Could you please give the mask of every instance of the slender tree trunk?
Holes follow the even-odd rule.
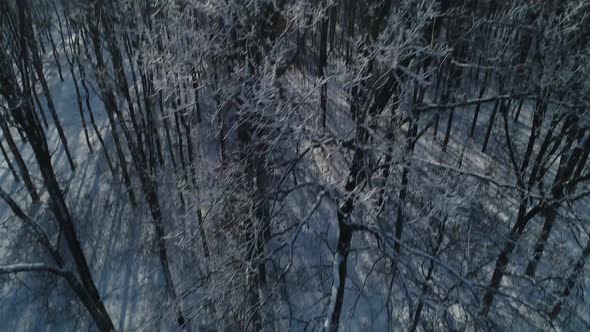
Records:
[[[20,179],[14,168],[4,147],[1,141],[0,142],[0,149],[3,157],[8,167],[12,174],[15,181],[16,182],[20,182]],[[0,119],[1,122],[3,120],[1,119]]]
[[[52,54],[57,68],[58,70],[58,74],[60,78],[61,82],[64,82],[64,79],[61,66],[59,59],[59,55],[55,42],[53,38],[51,29],[48,29],[47,34],[48,35],[52,50]]]
[[[565,301],[570,295],[577,281],[583,273],[584,267],[587,259],[590,254],[590,239],[586,245],[584,249],[580,258],[578,259],[574,268],[566,280],[565,285],[558,299],[554,305],[549,315],[551,321],[555,320],[559,315],[562,309],[563,305]]]
[[[77,78],[75,72],[75,66],[72,58],[68,54],[66,47],[66,43],[64,37],[64,33],[60,17],[55,4],[55,0],[53,0],[54,7],[56,16],[58,20],[59,27],[62,44],[64,55],[68,64],[72,80],[73,81],[76,94],[76,99],[84,133],[86,142],[90,153],[93,153],[93,148],[90,140],[83,108],[82,99]],[[68,40],[71,41],[71,40],[68,36]],[[71,49],[73,50],[73,46]],[[75,56],[74,54],[71,56]]]
[[[439,91],[444,90],[443,84],[445,84],[443,77],[444,77],[444,67],[440,66],[442,67],[437,71],[437,78],[434,93],[433,100],[439,100]],[[438,133],[439,121],[442,108],[438,108],[434,117],[434,121],[433,138],[436,139]],[[445,94],[443,93],[441,97],[441,104],[444,105],[447,101],[443,100]]]
[[[119,161],[122,174],[130,201],[133,206],[137,206],[137,201],[134,194],[131,182],[131,179],[128,172],[127,165],[119,136],[115,119],[115,114],[118,113],[115,96],[108,86],[105,76],[107,72],[105,63],[103,58],[100,41],[99,34],[97,27],[91,27],[92,41],[94,46],[97,64],[97,73],[98,81],[111,129],[111,131]]]
[[[225,124],[225,113],[223,109],[222,108],[219,112],[218,116],[219,120],[219,144],[220,154],[221,164],[224,166],[227,160],[226,143],[225,141],[226,137]]]
[[[7,124],[6,119],[0,110],[0,125],[2,129],[4,135],[4,139],[8,145],[10,150],[19,169],[22,178],[26,188],[33,202],[39,201],[39,195],[32,181],[26,164],[13,138],[9,128]],[[6,159],[7,161],[10,159]]]
[[[407,198],[410,161],[409,157],[413,153],[415,146],[415,139],[417,132],[417,119],[411,118],[408,127],[406,142],[406,150],[402,160],[403,167],[402,172],[401,185],[399,193],[399,202],[396,214],[395,231],[395,237],[397,240],[394,245],[394,250],[398,256],[401,251],[401,240],[403,233],[403,227],[405,222],[404,211]],[[397,271],[396,261],[392,263],[394,271]]]
[[[335,42],[336,27],[337,23],[338,13],[338,2],[334,3],[331,7],[330,5],[329,14],[330,25],[329,28],[329,36],[330,52],[332,52],[334,48]]]
[[[17,85],[0,71],[1,92],[14,112],[15,119],[23,129],[28,138],[50,199],[50,208],[59,224],[67,245],[80,277],[82,284],[88,292],[102,320],[98,321],[101,330],[108,331],[115,330],[112,322],[96,288],[87,262],[77,235],[74,223],[67,206],[61,189],[54,172],[48,147],[44,132],[37,119],[34,118],[34,114],[26,97],[16,95]],[[24,32],[21,36],[21,53],[24,67],[28,66],[28,57]],[[28,5],[26,0],[18,3],[19,17],[21,21],[25,21],[25,9]],[[27,100],[22,104],[20,100]]]
[[[196,115],[196,121],[199,125],[202,121],[202,117],[201,110],[199,103],[199,98],[198,83],[196,66],[193,66],[191,73],[192,86],[194,97],[195,108],[194,108]]]
[[[149,189],[146,189],[146,199],[148,202],[154,223],[157,244],[158,246],[159,257],[165,279],[166,289],[173,303],[177,316],[177,322],[179,326],[183,326],[185,322],[180,305],[179,299],[176,293],[169,265],[167,252],[166,248],[164,227],[162,221],[161,212],[155,188],[153,188],[154,182],[151,180],[152,184]]]
[[[328,35],[329,23],[327,13],[323,14],[320,25],[320,36],[319,55],[318,72],[317,74],[321,82],[320,95],[320,103],[321,115],[322,127],[326,128],[327,114],[327,83],[324,83],[325,73],[327,62],[328,40]]]
[[[85,71],[77,55],[76,54],[75,59],[81,78],[81,83],[83,88],[85,92],[85,103],[89,116],[90,122],[98,139],[105,156],[106,161],[113,177],[115,177],[117,173],[116,173],[114,165],[109,155],[108,150],[106,146],[97,124],[91,107],[90,100],[90,92],[88,86],[86,82]]]
[[[585,168],[589,158],[590,152],[590,136],[585,137],[586,141],[584,144],[584,151],[583,151],[577,166],[572,177],[572,179],[576,179],[581,177],[582,173]],[[570,194],[575,192],[576,187],[576,183],[572,183],[567,186],[567,190]]]
[[[194,151],[194,147],[193,143],[190,116],[185,115],[184,113],[183,118],[183,123],[185,130],[187,145],[188,165],[190,173],[190,177],[193,188],[196,190],[196,194],[199,195],[199,190],[197,182],[195,167]],[[203,251],[205,257],[209,257],[209,247],[203,223],[203,218],[201,208],[200,206],[197,206],[197,218],[199,233],[201,240]]]
[[[329,331],[336,331],[338,330],[342,307],[344,300],[344,293],[347,276],[347,260],[353,233],[352,227],[348,225],[348,220],[354,208],[354,203],[355,195],[352,194],[361,179],[361,170],[364,154],[361,148],[357,148],[354,155],[352,164],[345,189],[349,195],[343,204],[337,210],[339,233],[337,243],[337,250],[334,261],[334,268],[335,276],[330,302],[330,308],[328,308],[328,316],[325,321],[324,328]]]
[[[177,138],[178,152],[179,159],[182,171],[183,177],[186,183],[184,184],[186,185],[188,184],[187,169],[184,154],[184,150],[183,137],[179,117],[178,111],[175,102],[173,107],[174,109],[174,119],[175,121]]]
[[[144,112],[141,101],[141,95],[139,91],[135,63],[134,59],[132,55],[132,47],[131,42],[126,32],[124,36],[126,54],[128,59],[132,79],[132,83],[134,91],[136,98],[138,110],[138,120],[141,132],[145,133],[146,126]],[[160,92],[159,98],[161,98],[161,90]],[[163,159],[161,162],[163,163]]]
[[[175,156],[174,151],[174,147],[171,136],[170,132],[170,128],[168,120],[168,116],[165,113],[164,104],[163,106],[162,98],[159,98],[159,104],[161,112],[162,122],[164,129],[164,134],[168,148],[170,159],[174,172],[178,171],[177,170],[177,165]]]
[[[454,107],[450,107],[449,114],[446,129],[445,136],[443,140],[443,143],[442,148],[445,152],[450,138],[452,127],[454,115],[454,111],[455,111]]]
[[[32,75],[33,82],[32,83],[32,87],[31,91],[36,105],[37,105],[37,109],[40,116],[46,129],[48,128],[48,122],[37,92],[35,87],[36,83],[36,80],[34,75]],[[23,140],[24,141],[25,141],[24,134],[23,135],[20,129],[19,130],[19,134]]]
[[[172,142],[168,120],[168,118],[165,113],[162,96],[161,97],[162,92],[159,91],[158,103],[160,111],[160,115],[164,129],[164,135],[168,149],[172,169],[175,175],[175,183],[179,197],[181,205],[183,212],[186,208],[186,205],[183,193],[182,188],[178,186],[178,181],[177,177],[178,173],[178,169],[174,152],[174,146]],[[167,167],[163,161],[161,163],[163,168]]]
[[[148,172],[155,169],[154,165],[148,165],[148,161],[143,150],[137,148],[132,140],[129,130],[123,120],[122,114],[117,112],[118,119],[121,121],[122,130],[127,141],[132,156],[131,160],[135,166],[146,201],[148,204],[155,228],[156,240],[158,247],[160,263],[161,263],[166,285],[166,290],[173,303],[177,316],[177,322],[179,326],[183,326],[185,322],[180,305],[180,301],[176,293],[170,269],[165,241],[165,234],[160,205],[157,192],[157,183],[153,175]]]
[[[542,256],[551,231],[555,223],[559,207],[561,204],[560,202],[565,193],[564,183],[569,179],[572,179],[572,175],[575,167],[583,153],[585,140],[587,145],[588,139],[588,133],[580,141],[580,142],[569,154],[569,158],[562,154],[560,165],[551,190],[552,198],[556,203],[549,205],[544,213],[545,217],[541,233],[536,242],[534,248],[534,253],[526,268],[526,276],[534,277],[536,272],[537,266]]]
[[[494,105],[488,124],[481,151],[484,153],[486,152],[491,134],[493,129],[496,116],[498,110],[501,102],[500,100],[497,100]]]
[[[182,327],[186,322],[181,310],[180,301],[175,290],[169,263],[165,240],[165,233],[158,195],[157,182],[154,176],[154,172],[156,168],[156,160],[151,152],[149,160],[147,157],[143,147],[139,146],[133,141],[131,133],[125,122],[122,112],[116,108],[114,96],[111,91],[107,90],[106,96],[108,99],[108,103],[112,103],[111,108],[114,112],[110,112],[109,117],[117,116],[132,157],[131,158],[139,178],[143,194],[149,207],[155,229],[156,241],[158,248],[160,261],[165,280],[165,284],[166,290],[172,302],[176,312],[176,318],[178,325]],[[152,92],[151,77],[149,73],[145,75],[144,93],[146,112],[148,119],[148,129],[147,138],[151,137],[151,131],[157,135],[154,122],[152,118],[155,114],[151,114],[151,94]],[[96,9],[100,16],[102,7],[101,9],[99,4]],[[148,139],[145,141],[152,141]]]
[[[347,46],[346,63],[348,66],[351,62],[352,55],[354,42],[353,41],[355,33],[355,20],[356,8],[357,0],[349,0],[348,6],[349,10],[348,20],[347,25]]]
[[[499,254],[496,263],[488,288],[484,296],[483,303],[483,307],[481,313],[484,316],[488,314],[494,299],[495,293],[499,288],[510,260],[510,256],[524,231],[528,223],[534,216],[531,211],[527,211],[529,202],[528,198],[522,191],[516,221],[512,228],[509,236],[502,250]],[[533,147],[537,138],[539,129],[542,123],[544,109],[541,104],[534,113],[533,118],[533,125],[529,136],[529,140],[521,166],[517,171],[517,186],[523,190],[527,189],[526,185],[523,180],[524,176],[533,153]],[[529,183],[535,181],[529,178]]]
[[[111,55],[112,64],[115,75],[116,84],[119,92],[126,100],[133,129],[134,130],[138,146],[143,148],[142,131],[138,124],[136,112],[131,97],[123,64],[122,54],[116,40],[111,27],[111,23],[104,19],[106,21],[104,25],[108,48],[109,52]]]
[[[410,332],[414,332],[417,328],[420,321],[421,316],[424,305],[424,297],[430,292],[431,286],[429,284],[432,278],[435,268],[434,261],[430,259],[428,270],[422,287],[420,296],[418,304],[412,320],[412,324],[409,330]],[[441,245],[444,239],[445,229],[446,217],[441,223],[442,224],[438,231],[439,232],[436,238],[436,244],[432,251],[433,251],[432,255],[437,258]]]
[[[482,315],[487,315],[493,302],[495,293],[499,287],[504,276],[506,268],[509,262],[509,257],[515,247],[518,240],[524,231],[527,224],[530,219],[526,217],[527,204],[526,199],[522,199],[520,204],[516,222],[512,228],[509,238],[506,242],[496,261],[496,264],[487,290],[484,296],[483,302]]]
[[[469,133],[469,138],[473,138],[475,131],[477,123],[478,117],[481,107],[481,102],[480,102],[476,104],[476,106],[472,123]],[[490,76],[489,71],[486,71],[485,77],[481,87],[480,88],[478,96],[479,99],[483,98],[487,89],[488,76],[489,77]]]
[[[33,66],[36,72],[37,78],[40,82],[46,99],[47,105],[51,114],[66,155],[69,164],[72,171],[75,171],[75,165],[69,149],[67,140],[55,108],[49,87],[44,74],[42,61],[40,57],[33,34],[33,30],[30,15],[30,9],[27,5],[26,12],[27,10],[29,19],[26,19],[26,29],[25,27],[26,33],[27,44],[31,51]]]
[[[524,102],[524,99],[521,99],[518,104],[516,111],[515,118],[514,116],[514,121],[517,122],[519,121],[519,119]]]
[[[556,150],[551,151],[547,152],[552,143],[555,146],[559,146],[565,135],[565,131],[568,126],[567,121],[563,127],[560,134],[556,137],[554,137],[553,132],[557,127],[560,120],[557,114],[555,114],[550,124],[544,139],[534,160],[530,175],[529,180],[527,184],[528,188],[533,188],[536,184],[536,183],[542,179],[543,175],[541,171],[544,167],[545,160],[550,159],[553,154]]]

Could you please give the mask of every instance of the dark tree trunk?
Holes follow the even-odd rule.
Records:
[[[562,309],[563,305],[565,301],[570,295],[572,291],[575,286],[576,282],[583,273],[584,267],[587,259],[590,254],[590,239],[586,245],[583,251],[581,257],[577,261],[572,272],[571,272],[566,281],[565,286],[560,294],[549,315],[551,321],[555,320],[559,315]]]
[[[4,139],[8,145],[10,150],[19,169],[22,178],[26,188],[33,202],[39,201],[39,195],[32,181],[26,164],[13,138],[2,111],[0,111],[0,126],[2,129],[4,135]],[[7,161],[10,159],[6,159]]]
[[[329,16],[330,21],[329,32],[329,36],[330,52],[332,52],[334,48],[335,42],[335,37],[336,29],[338,14],[338,4],[336,1],[336,4],[332,5],[329,10]]]
[[[202,117],[201,110],[199,103],[199,98],[198,83],[197,72],[196,67],[193,67],[192,70],[191,74],[192,86],[194,97],[195,109],[196,117],[196,121],[199,125],[202,121]]]
[[[469,138],[473,138],[477,123],[478,117],[481,107],[481,102],[480,102],[476,104],[476,106],[472,123],[469,133]],[[487,89],[488,76],[489,77],[490,76],[489,71],[486,71],[485,77],[483,82],[480,88],[478,96],[479,99],[483,98]]]
[[[75,65],[72,59],[68,54],[66,47],[66,44],[64,36],[64,32],[60,17],[54,0],[53,1],[54,8],[58,23],[59,29],[62,45],[63,53],[67,61],[71,76],[74,86],[76,94],[76,98],[78,109],[80,115],[86,142],[90,153],[93,153],[93,148],[91,144],[86,121],[83,108],[82,99],[77,78],[75,72]],[[72,33],[69,31],[68,39],[71,43],[71,40],[69,36]],[[72,46],[71,48],[73,52],[74,51]],[[75,54],[71,55],[75,57]]]
[[[190,177],[193,188],[196,190],[196,194],[199,195],[199,191],[196,174],[195,167],[196,169],[194,154],[194,147],[193,143],[190,116],[184,114],[182,120],[185,130],[187,145],[188,165],[190,173]],[[197,220],[199,232],[201,239],[202,246],[205,257],[209,257],[209,247],[203,223],[203,218],[201,208],[200,206],[197,206]],[[194,93],[197,93],[196,89]]]
[[[485,153],[487,149],[489,141],[493,128],[496,116],[498,110],[501,102],[500,100],[497,100],[494,105],[494,107],[489,120],[484,139],[481,152]]]
[[[133,190],[130,176],[128,172],[127,164],[119,136],[117,126],[115,119],[115,115],[118,111],[115,96],[108,86],[105,75],[107,74],[107,69],[103,58],[98,27],[90,27],[91,32],[92,42],[94,47],[97,64],[96,72],[99,86],[109,122],[115,146],[119,161],[122,174],[130,201],[133,206],[138,205]]]
[[[544,212],[545,218],[541,232],[534,246],[534,253],[526,268],[526,276],[534,277],[536,272],[537,266],[543,254],[544,250],[552,229],[555,223],[560,203],[565,193],[564,185],[568,179],[572,179],[572,175],[575,167],[583,153],[583,139],[587,139],[587,136],[581,139],[579,144],[574,147],[572,151],[564,151],[561,158],[560,165],[554,180],[551,190],[552,199],[557,203],[550,204]],[[565,157],[567,152],[569,157]]]
[[[409,330],[410,332],[414,332],[417,328],[420,321],[421,316],[424,305],[424,298],[431,290],[430,282],[432,278],[435,268],[434,260],[430,260],[428,270],[421,291],[421,293],[417,307],[412,320],[412,324]],[[439,253],[441,245],[444,239],[445,229],[445,225],[447,218],[446,216],[441,222],[441,226],[439,227],[437,236],[436,237],[436,243],[432,249],[432,256],[437,257]]]
[[[41,84],[50,113],[53,119],[65,152],[69,164],[72,171],[75,171],[75,164],[71,155],[66,137],[62,127],[54,105],[50,90],[43,71],[43,66],[33,33],[33,29],[30,15],[30,9],[27,4],[24,9],[26,10],[27,14],[24,19],[25,21],[21,23],[27,25],[22,29],[27,41],[26,47],[30,48],[30,52],[32,56],[32,63],[36,73],[37,77]]]
[[[33,88],[31,90],[39,114],[43,122],[44,127],[48,129],[48,123],[47,118],[44,111],[37,92],[35,88],[36,82],[35,76],[33,75],[31,76],[32,80],[33,80],[32,84]],[[21,132],[20,127],[18,131],[21,138],[24,142],[26,140],[23,133]]]
[[[349,196],[343,204],[337,210],[339,233],[337,243],[337,258],[335,262],[338,276],[338,284],[336,288],[336,292],[331,295],[336,298],[330,300],[334,305],[334,309],[329,314],[330,316],[325,327],[330,331],[337,331],[338,329],[344,297],[344,293],[347,276],[347,260],[350,248],[353,232],[352,228],[348,224],[348,220],[354,208],[354,201],[355,197],[352,193],[360,182],[362,177],[361,170],[363,162],[364,154],[361,148],[357,148],[353,157],[352,165],[349,172],[348,181],[345,188]]]
[[[318,70],[317,76],[319,77],[321,86],[320,91],[320,101],[321,117],[322,127],[326,128],[327,114],[327,84],[323,82],[325,78],[325,71],[327,63],[328,39],[328,35],[329,23],[327,13],[324,14],[321,20],[320,35],[319,55]]]
[[[521,190],[519,207],[516,221],[512,228],[509,236],[497,258],[495,267],[487,290],[484,296],[483,302],[482,315],[488,314],[494,299],[495,293],[499,288],[510,260],[510,256],[516,246],[528,223],[538,212],[533,213],[533,210],[540,211],[544,205],[541,203],[527,212],[529,201],[528,197]],[[534,113],[533,118],[533,124],[524,157],[519,169],[515,170],[517,174],[517,186],[523,190],[527,188],[524,182],[524,176],[533,153],[533,148],[543,119],[544,107],[541,103]],[[529,178],[529,183],[534,181]]]
[[[3,157],[8,167],[12,174],[15,181],[16,182],[20,182],[20,179],[14,168],[4,147],[4,146],[0,140],[0,149]],[[4,119],[0,119],[1,122]]]
[[[51,202],[49,206],[63,233],[65,241],[74,262],[83,286],[88,293],[100,319],[96,320],[102,331],[112,331],[114,327],[95,285],[87,262],[77,235],[74,223],[67,206],[61,189],[53,169],[45,135],[28,102],[21,103],[20,100],[28,100],[25,96],[17,95],[16,83],[7,76],[0,69],[0,92],[14,111],[15,119],[23,129],[31,146]],[[27,67],[26,38],[23,32],[21,36],[21,49],[24,66]],[[21,21],[25,20],[25,9],[28,5],[26,1],[18,2],[19,17]]]
[[[442,148],[445,152],[449,141],[452,129],[453,120],[454,116],[454,111],[455,111],[454,107],[450,107],[449,114],[446,129],[445,136],[443,140],[443,143]]]
[[[109,168],[113,177],[116,176],[115,168],[111,159],[99,128],[94,117],[90,102],[90,92],[88,86],[86,82],[85,71],[77,55],[75,55],[75,60],[79,70],[81,78],[81,83],[83,88],[85,92],[85,103],[89,116],[90,122],[94,130],[96,136],[100,144],[103,151]]]
[[[64,82],[64,77],[63,77],[61,65],[59,59],[59,55],[55,42],[53,38],[51,29],[50,28],[47,32],[52,49],[52,53],[56,66],[58,70],[58,74],[60,78],[61,82]]]
[[[494,296],[500,285],[505,273],[509,260],[510,255],[514,249],[518,240],[522,234],[530,218],[527,218],[526,214],[527,210],[527,203],[525,199],[522,199],[520,204],[516,222],[512,228],[510,235],[498,257],[496,263],[488,288],[484,296],[483,301],[482,315],[487,315],[490,309],[494,299]]]
[[[115,77],[116,84],[120,94],[124,97],[127,103],[129,114],[138,146],[143,148],[142,131],[138,123],[135,109],[129,90],[128,82],[126,76],[123,64],[123,61],[121,52],[112,30],[111,23],[105,17],[104,21],[105,33],[109,52],[111,55],[111,60]]]

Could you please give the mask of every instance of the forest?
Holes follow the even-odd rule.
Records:
[[[0,0],[0,331],[590,331],[590,91],[590,0]]]

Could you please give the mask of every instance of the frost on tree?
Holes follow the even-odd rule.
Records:
[[[588,229],[590,132],[588,119],[590,63],[588,1],[532,1],[306,0],[203,1],[5,0],[0,4],[0,319],[11,330],[266,330],[443,330],[588,330],[588,260],[590,245]]]

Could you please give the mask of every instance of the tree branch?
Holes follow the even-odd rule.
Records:
[[[9,194],[0,187],[0,198],[9,206],[11,210],[25,225],[29,226],[32,230],[33,234],[42,245],[47,249],[58,266],[64,266],[64,262],[59,252],[53,248],[49,239],[47,235],[44,231],[31,217],[27,215],[17,203],[11,198]]]
[[[55,267],[42,263],[20,263],[16,264],[0,266],[0,274],[10,274],[24,272],[48,272],[57,275],[62,276],[67,278],[73,276],[71,271],[60,268]]]

